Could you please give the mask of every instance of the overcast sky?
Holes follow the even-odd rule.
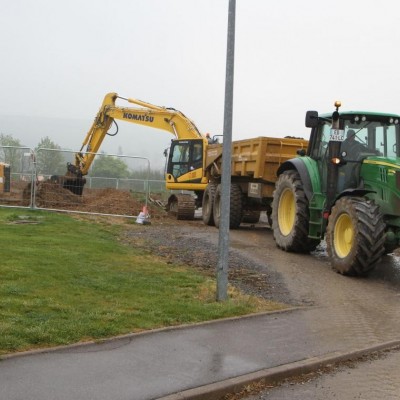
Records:
[[[137,98],[154,104],[176,108],[192,119],[203,133],[222,134],[223,128],[228,0],[0,0],[1,9],[0,18],[0,133],[13,135],[29,146],[35,146],[42,136],[48,136],[63,147],[78,149],[106,93],[115,91],[122,96]],[[399,17],[400,3],[394,0],[371,1],[339,0],[334,1],[308,0],[236,0],[236,28],[233,140],[261,136],[277,136],[294,135],[308,138],[308,131],[304,126],[305,112],[309,109],[332,112],[334,100],[342,100],[343,109],[384,111],[400,113],[399,45],[400,41]],[[119,138],[107,138],[103,150],[115,153],[120,146],[126,155],[149,152],[138,146],[143,135],[154,141],[154,151],[167,146],[171,138],[168,134],[120,122]],[[42,118],[55,118],[46,122]]]

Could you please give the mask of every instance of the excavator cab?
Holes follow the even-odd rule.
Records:
[[[189,139],[187,140],[173,140],[172,139],[167,168],[167,173],[170,179],[172,176],[174,181],[178,181],[180,177],[203,167],[203,157],[204,151],[203,147],[204,141],[201,139]]]

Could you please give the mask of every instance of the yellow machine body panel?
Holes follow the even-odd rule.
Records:
[[[11,181],[9,180],[11,179],[10,174],[10,164],[0,163],[0,192],[3,193],[10,192]]]
[[[303,139],[291,138],[257,137],[255,138],[240,140],[232,142],[231,171],[232,176],[239,176],[248,177],[254,179],[260,179],[267,182],[275,183],[277,177],[276,173],[279,166],[286,160],[293,158],[297,155],[297,151],[302,149],[306,150],[308,145],[308,141]],[[222,144],[216,144],[207,146],[206,157],[206,166],[211,166],[213,163],[217,168],[221,168]]]
[[[297,155],[297,151],[301,149],[307,150],[308,141],[301,139],[284,138],[256,137],[258,138],[247,139],[233,142],[232,147],[232,175],[243,176],[248,176],[257,179],[261,179],[265,181],[274,183],[277,179],[277,170],[282,163],[287,160],[293,158]]]

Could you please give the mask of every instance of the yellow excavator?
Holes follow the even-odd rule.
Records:
[[[74,163],[68,163],[66,175],[60,178],[63,187],[78,195],[82,195],[83,189],[86,181],[85,177],[88,173],[94,159],[99,150],[104,139],[112,125],[117,120],[138,124],[170,132],[176,138],[171,141],[166,172],[166,188],[171,190],[194,191],[196,196],[189,194],[173,194],[168,198],[167,211],[175,215],[179,219],[194,219],[195,207],[200,207],[202,203],[203,193],[208,183],[208,178],[204,175],[205,167],[206,151],[209,141],[206,135],[202,135],[194,123],[181,112],[171,108],[157,106],[140,100],[122,97],[115,93],[108,93],[105,97],[98,113],[82,144],[80,151],[76,153]],[[141,107],[122,107],[116,105],[116,99],[121,99]]]

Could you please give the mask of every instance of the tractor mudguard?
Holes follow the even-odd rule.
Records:
[[[308,201],[311,201],[314,192],[313,187],[311,180],[309,171],[302,158],[295,158],[285,162],[281,164],[277,171],[277,176],[288,170],[296,170],[299,174],[303,185],[303,189]]]
[[[376,193],[376,191],[368,189],[356,188],[350,188],[341,192],[335,199],[334,203],[335,203],[341,198],[346,196],[357,197],[362,197],[370,193]]]

